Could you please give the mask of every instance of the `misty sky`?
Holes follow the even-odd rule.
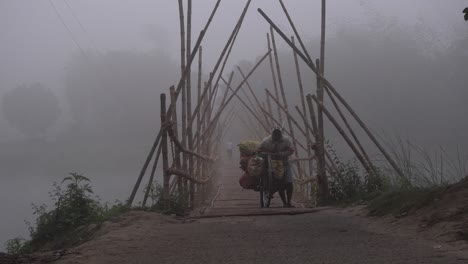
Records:
[[[66,0],[52,0],[81,49],[102,52],[121,49],[140,50],[150,49],[157,45],[164,45],[170,48],[166,50],[177,59],[179,35],[177,0],[141,0],[127,1],[105,0],[82,0],[78,1]],[[0,92],[11,88],[22,82],[42,82],[53,88],[59,88],[66,63],[72,53],[80,51],[70,34],[58,18],[49,0],[2,0],[0,4],[0,77]],[[414,24],[420,19],[436,27],[440,31],[445,31],[453,21],[460,20],[461,8],[464,1],[460,1],[460,8],[445,7],[444,1],[428,1],[418,0],[406,1],[402,0],[384,1],[354,0],[350,1],[329,1],[328,12],[330,29],[340,23],[361,23],[363,15],[367,12],[376,10],[390,17],[395,17],[399,22]],[[253,58],[265,49],[265,40],[266,24],[258,14],[255,8],[260,7],[286,28],[285,20],[278,2],[273,0],[254,0],[248,14],[232,57],[236,60]],[[203,45],[209,51],[206,60],[212,64],[215,58],[219,53],[241,11],[245,1],[224,0]],[[286,2],[301,32],[306,36],[319,33],[319,1],[287,0]],[[193,23],[193,32],[195,36],[207,18],[216,0],[194,0]],[[150,32],[158,32],[160,37],[156,39]],[[79,24],[73,14],[78,18],[84,29]]]

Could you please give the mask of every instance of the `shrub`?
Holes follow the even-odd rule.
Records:
[[[21,237],[17,237],[7,241],[5,244],[6,252],[7,250],[8,254],[14,255],[18,255],[31,253],[31,249],[29,241],[27,241],[23,238]]]
[[[30,243],[34,250],[45,247],[56,248],[72,244],[78,239],[83,239],[83,234],[79,234],[75,232],[78,227],[83,227],[100,219],[101,208],[99,202],[91,197],[93,193],[92,189],[89,183],[89,179],[81,175],[72,172],[69,177],[64,178],[61,184],[54,183],[54,191],[50,194],[55,203],[55,208],[49,211],[45,205],[38,206],[33,204],[34,214],[38,216],[36,220],[36,227],[30,227],[31,239]],[[67,183],[65,189],[61,189],[64,183]]]

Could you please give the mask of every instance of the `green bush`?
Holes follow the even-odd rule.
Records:
[[[36,227],[30,227],[31,239],[30,243],[33,249],[37,249],[46,246],[54,249],[66,245],[73,244],[77,238],[82,239],[84,234],[73,234],[78,227],[83,227],[99,220],[102,212],[99,202],[91,197],[93,193],[92,189],[89,183],[89,179],[81,175],[72,172],[69,177],[64,178],[61,184],[54,183],[54,191],[50,194],[55,203],[55,209],[48,211],[45,205],[39,206],[33,205],[34,214],[38,216],[36,220]],[[62,186],[63,184],[67,184],[63,190]]]
[[[53,208],[49,210],[46,205],[37,205],[33,204],[33,213],[36,217],[34,226],[28,222],[31,240],[26,240],[20,237],[9,240],[6,244],[7,253],[16,255],[29,253],[41,250],[52,250],[72,246],[86,241],[94,230],[88,229],[91,224],[99,224],[116,217],[130,210],[144,210],[170,214],[175,214],[184,215],[188,208],[188,194],[175,192],[169,196],[167,208],[163,199],[163,188],[158,185],[150,185],[149,197],[151,201],[151,205],[145,208],[139,207],[130,208],[124,203],[118,201],[113,205],[106,203],[102,205],[99,200],[94,194],[88,178],[76,173],[70,173],[70,176],[64,178],[61,183],[54,182],[53,189],[49,194],[54,202]]]
[[[189,207],[188,197],[188,193],[184,193],[174,192],[169,195],[168,204],[166,208],[163,196],[163,187],[160,185],[155,185],[153,184],[146,188],[150,188],[149,195],[152,202],[151,207],[150,205],[149,210],[166,214],[171,214],[184,215]]]
[[[22,237],[19,237],[8,240],[5,244],[6,250],[9,254],[14,255],[18,255],[31,253],[31,249],[29,241],[27,241],[23,238]]]
[[[327,142],[327,147],[328,151],[332,156],[337,169],[333,174],[328,177],[329,185],[330,202],[338,204],[349,204],[361,200],[365,200],[369,199],[379,192],[386,189],[388,186],[383,175],[379,169],[375,168],[377,175],[371,176],[359,169],[358,165],[355,160],[350,161],[343,163],[338,157],[332,146]]]

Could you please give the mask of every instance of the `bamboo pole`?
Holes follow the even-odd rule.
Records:
[[[291,133],[291,137],[293,138],[293,146],[295,150],[294,156],[299,157],[299,155],[297,145],[295,142],[295,135],[292,124],[291,117],[288,112],[288,105],[284,89],[284,87],[279,60],[279,58],[277,48],[274,34],[273,29],[274,28],[270,27],[270,31],[275,60],[278,80],[279,88],[283,102],[283,106],[286,111],[285,113],[289,128]],[[300,164],[297,164],[299,172],[299,177],[301,178],[303,177],[302,170]],[[280,106],[280,104],[277,105]]]
[[[275,93],[277,98],[279,98],[279,94],[277,82],[277,79],[274,67],[274,63],[272,55],[270,53],[269,58],[270,66],[274,88]],[[267,34],[267,44],[268,50],[272,50],[270,36],[268,32]],[[279,122],[282,123],[282,116],[281,111],[278,106],[277,110],[278,114]]]
[[[220,105],[223,105],[224,104],[226,99],[227,99],[227,95],[229,91],[228,87],[226,87],[224,92],[223,97],[221,101]],[[229,77],[228,84],[230,85],[233,79],[234,73],[234,71],[232,71]]]
[[[288,38],[260,8],[258,11],[264,18],[275,30],[283,39],[288,45],[296,51],[298,55],[306,64],[322,81],[325,87],[329,88],[333,93],[339,100],[347,109],[366,133],[373,142],[381,152],[393,168],[400,176],[404,177],[404,174],[393,159],[387,152],[364,123],[344,99],[337,91],[335,87],[319,72],[314,64],[309,62],[302,52],[294,45],[291,42]]]
[[[353,130],[347,119],[338,104],[335,99],[331,93],[328,89],[324,89],[328,95],[334,106],[344,123],[359,149],[365,161],[368,165],[370,169],[369,175],[372,177],[376,177],[377,175],[375,168],[368,155],[357,136]]]
[[[301,103],[304,115],[306,116],[307,111],[306,111],[304,90],[303,87],[302,78],[299,65],[297,54],[296,52],[293,52],[294,62],[295,62],[296,72],[298,83],[301,101]],[[306,129],[306,133],[305,137],[308,145],[310,146],[312,144],[312,141],[310,137],[309,131],[310,130]],[[310,174],[312,174],[313,169],[312,166],[312,161],[309,161],[308,164]],[[310,147],[309,148],[308,146],[307,151],[308,156],[312,155]],[[307,127],[308,125],[307,118],[304,118],[304,125]],[[291,37],[292,42],[294,43],[294,37]],[[283,2],[280,0],[280,4],[281,3]]]
[[[144,200],[143,198],[142,206],[145,207],[149,195],[150,187],[153,183],[155,173],[159,159],[161,152],[162,148],[162,144],[159,144],[158,150],[155,158],[150,176],[147,186],[148,186],[146,190],[145,191]]]
[[[273,115],[272,107],[271,105],[271,101],[269,97],[270,96],[266,96],[266,99],[268,112],[272,114]],[[270,125],[273,126],[273,124]]]
[[[258,112],[257,104],[254,103],[251,98],[247,93],[244,88],[240,90],[247,100],[247,101],[254,112],[260,117],[264,114]],[[241,97],[238,95],[236,95],[236,97]],[[223,81],[225,82],[224,79]],[[232,87],[231,90],[232,92]],[[247,85],[247,82],[246,83]]]
[[[163,92],[160,97],[161,102],[160,104],[161,112],[162,138],[162,142],[163,168],[163,203],[166,210],[170,207],[169,192],[170,174],[168,174],[169,165],[168,156],[167,133],[166,124],[167,120],[166,115],[166,96]]]
[[[188,73],[188,70],[192,63],[195,57],[203,39],[204,38],[213,18],[217,11],[221,0],[218,0],[210,15],[210,16],[207,21],[204,28],[200,33],[198,38],[191,53],[190,59],[187,63],[186,67],[180,79],[179,80],[176,90],[176,98],[178,98],[178,96],[181,90],[185,80]],[[172,110],[172,108],[176,106],[169,105],[168,111],[169,117]]]
[[[317,119],[315,114],[314,107],[312,101],[312,99],[309,95],[306,97],[313,126],[314,135],[316,140],[316,146],[314,149],[315,154],[317,158],[317,176],[318,180],[317,182],[319,186],[318,191],[318,200],[319,204],[327,203],[326,202],[328,199],[328,181],[327,176],[324,172],[325,164],[326,164],[325,160],[320,158],[321,157],[320,153],[322,149],[325,152],[323,145],[323,141],[320,141],[319,130],[318,131]],[[322,147],[318,146],[322,143]],[[332,162],[332,167],[334,164]]]
[[[274,98],[273,94],[267,89],[265,89],[266,92],[280,108],[285,114],[288,119],[292,121],[291,125],[294,124],[303,135],[306,135],[306,133],[304,130],[295,119],[294,119],[286,108],[282,106],[278,99]],[[294,135],[292,131],[292,125],[290,129],[291,135]],[[297,149],[296,148],[296,152],[297,154]],[[297,155],[295,156],[299,157]]]
[[[178,126],[177,128],[178,121],[177,112],[177,108],[175,108],[175,109],[172,113],[172,117],[173,125],[172,130],[173,130],[175,134],[175,138],[178,139]],[[176,167],[180,169],[181,167],[181,159],[180,161],[181,153],[181,148],[185,148],[182,146],[178,147],[177,147],[174,154]],[[176,105],[175,87],[171,85],[170,90],[170,96],[171,104]],[[182,191],[182,178],[178,177],[180,178],[177,178],[177,184],[179,193],[183,192]]]
[[[325,175],[325,148],[324,141],[325,135],[323,119],[323,108],[319,106],[318,111],[318,117],[317,115],[318,123],[319,135],[320,141],[318,147],[320,149],[319,154],[320,154],[319,158],[321,161],[321,166],[319,168],[321,174]],[[320,54],[320,64],[319,71],[321,74],[321,76],[324,76],[325,68],[325,38],[326,16],[326,0],[322,0],[321,25],[321,31]],[[323,106],[324,102],[324,85],[321,79],[319,79],[319,87],[317,87],[317,96],[320,102]],[[327,177],[324,177],[322,191],[328,193],[328,184]],[[322,201],[323,203],[327,201]]]
[[[296,28],[294,23],[291,18],[287,9],[282,0],[279,0],[281,6],[287,18],[290,25],[294,32],[294,33],[302,48],[309,61],[312,62],[311,56],[309,54]]]
[[[132,193],[127,201],[127,206],[131,206],[142,179],[154,154],[162,136],[161,130],[159,130],[148,155],[140,171],[137,181],[137,183],[132,191]],[[209,20],[206,25],[204,30],[201,31],[198,38],[194,48],[194,53],[193,51],[190,60],[189,65],[191,64],[204,37],[212,18],[215,13],[217,8],[215,8],[212,13]],[[176,91],[176,95],[178,95],[182,87],[183,81],[185,78],[186,73],[187,75],[187,70],[185,70],[180,79]],[[169,117],[174,106],[170,105],[168,111]]]
[[[193,134],[192,127],[193,122],[191,122],[192,113],[191,108],[192,110],[192,102],[191,79],[191,68],[192,67],[188,66],[188,71],[186,84],[187,92],[187,124],[191,124],[187,128],[187,132],[188,148],[193,150]],[[191,34],[192,24],[191,26],[192,20],[192,0],[187,0],[187,45],[186,43],[187,51],[187,60],[189,60],[191,55],[190,53],[191,49]],[[194,184],[190,181],[189,192],[189,197],[191,208],[193,208],[194,196],[195,188]],[[189,155],[188,164],[188,170],[190,175],[194,175],[194,159],[192,155]]]
[[[226,53],[238,30],[244,19],[246,13],[250,5],[251,1],[252,0],[248,0],[241,15],[236,24],[221,54],[218,59],[213,71],[213,76],[217,71],[218,68]],[[192,114],[195,115],[200,111],[200,105],[197,105],[194,110]],[[203,100],[206,95],[208,88],[206,86],[201,96]],[[213,77],[210,77],[209,81],[208,79],[208,84],[211,85],[213,78]]]
[[[327,202],[328,194],[328,178],[325,171],[326,167],[325,162],[326,164],[325,157],[325,141],[324,134],[323,113],[323,109],[318,107],[317,112],[317,129],[316,134],[317,150],[318,170],[318,174],[323,175],[320,181],[318,181],[319,185],[319,201],[322,205]],[[323,85],[320,79],[317,77],[317,92],[318,98],[323,105]],[[320,60],[316,59],[316,65],[317,69],[321,74],[321,67]]]
[[[185,26],[184,17],[183,2],[182,0],[178,0],[179,12],[179,17],[181,45],[181,76],[184,72],[186,67],[186,51]],[[187,66],[187,72],[186,77],[183,81],[182,88],[182,141],[185,145],[186,134],[186,130],[187,106],[187,93],[186,89],[185,89],[187,85],[186,80],[190,75],[190,70]],[[183,166],[186,166],[186,155],[183,155]],[[177,97],[175,101],[171,99],[171,103],[177,103]]]
[[[239,32],[240,32],[240,28],[242,25],[242,23],[240,23],[234,36],[230,44],[230,46],[227,52],[222,65],[221,69],[215,82],[215,88],[217,88],[219,87],[219,83],[220,79],[222,76],[228,60],[230,56],[236,40]],[[209,105],[211,105],[212,109],[214,109],[214,105],[216,96],[214,98],[212,94],[210,94],[209,101],[209,102],[213,102]],[[217,93],[217,89],[216,90]]]
[[[266,114],[261,110],[264,109],[268,109],[265,103],[266,102],[262,102],[261,107],[259,110],[264,114],[265,121],[267,125],[270,129],[271,132],[271,130],[273,125],[272,124],[270,120]]]
[[[279,121],[274,118],[271,114],[264,109],[262,107],[262,111],[275,123],[279,126]],[[307,149],[304,145],[297,140],[296,139],[296,144],[301,147],[305,152]],[[289,136],[291,136],[290,132],[287,130],[285,130],[285,133]]]
[[[235,95],[238,99],[245,107],[250,113],[261,125],[264,130],[268,133],[270,132],[268,128],[257,115],[258,114],[254,112],[236,92]],[[223,79],[225,78],[221,78],[224,83],[225,83],[228,88],[229,89],[234,93],[233,89],[231,87],[228,82]]]
[[[306,127],[313,136],[317,135],[316,134],[316,133],[310,125],[306,119],[306,118],[299,108],[299,107],[296,106],[296,109],[299,114],[304,121],[304,122],[306,125]],[[338,169],[335,164],[332,160],[326,149],[325,151],[325,155],[328,160],[330,163],[331,164],[327,164],[325,161],[325,165],[331,172],[331,168],[332,168],[336,171],[338,171]],[[312,148],[313,144],[309,145],[309,148],[313,149]],[[312,108],[312,112],[313,114],[313,110]],[[315,119],[315,115],[314,113],[314,117]]]
[[[254,99],[257,105],[258,106],[262,105],[261,104],[257,97],[248,81],[246,81],[246,84],[250,92],[250,93]],[[245,76],[243,72],[239,66],[237,66],[237,68],[240,73],[243,79]],[[266,117],[263,112],[264,111],[261,111],[257,113],[260,115],[264,115],[264,117],[267,122],[268,122],[267,118]],[[245,96],[248,98],[250,98],[247,95]],[[257,108],[258,110],[258,107]]]
[[[271,50],[269,50],[256,64],[251,70],[246,77],[239,85],[234,91],[234,92],[226,101],[224,105],[220,107],[212,121],[211,120],[210,124],[207,129],[210,132],[214,123],[217,122],[218,119],[225,108],[234,97],[248,79],[258,67],[266,58],[271,52]]]
[[[364,168],[367,172],[367,173],[371,174],[372,172],[370,168],[361,154],[355,146],[351,139],[348,137],[346,133],[341,127],[338,123],[328,111],[323,104],[321,104],[318,98],[314,95],[312,95],[312,97],[317,104],[318,104],[319,108],[322,108],[325,114],[335,127],[341,135],[358,159]]]

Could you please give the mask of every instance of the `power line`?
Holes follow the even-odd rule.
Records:
[[[79,25],[82,30],[86,35],[94,49],[97,51],[99,51],[96,44],[94,40],[90,35],[76,14],[76,13],[69,2],[66,0],[64,0],[65,3],[70,11],[71,11],[72,15],[76,21]]]
[[[55,12],[57,16],[63,25],[65,27],[71,38],[75,44],[79,49],[84,56],[86,56],[86,54],[81,46],[80,46],[73,33],[67,25],[64,20],[59,11],[53,3],[53,1],[52,0],[48,0],[49,4],[51,5]]]

